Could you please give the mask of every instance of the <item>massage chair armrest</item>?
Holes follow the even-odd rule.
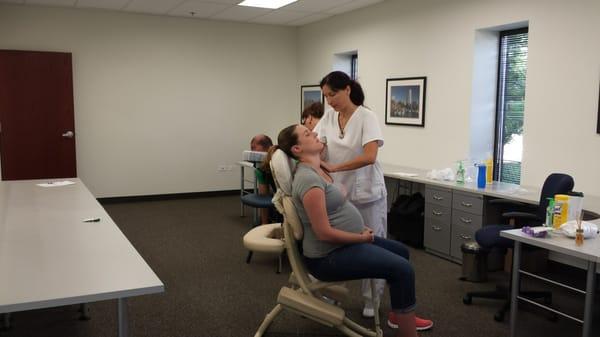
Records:
[[[318,292],[325,296],[326,296],[339,302],[344,302],[347,298],[349,293],[348,289],[343,282],[323,282],[310,277],[310,281],[307,285],[308,289],[312,292]],[[289,279],[289,283],[299,287],[299,285],[293,272],[290,275]]]
[[[345,287],[345,283],[343,282],[325,282],[317,280],[317,279],[310,275],[308,275],[310,280],[308,284],[307,285],[310,291],[311,290],[316,290],[323,289],[329,287],[335,286],[340,287]],[[299,284],[293,271],[290,275],[288,282],[294,285],[298,286]]]

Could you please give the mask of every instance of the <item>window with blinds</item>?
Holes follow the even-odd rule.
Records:
[[[528,28],[500,32],[499,47],[496,127],[494,158],[494,174],[495,180],[512,183],[520,184],[521,176],[521,165],[523,137],[522,138],[525,98],[525,89],[527,69],[528,43]]]
[[[350,78],[356,80],[358,77],[358,54],[352,54],[351,57],[351,71]]]

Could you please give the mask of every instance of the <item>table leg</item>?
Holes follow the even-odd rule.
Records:
[[[241,197],[243,197],[245,189],[245,181],[244,176],[245,170],[244,166],[241,166],[241,171],[240,198],[241,216],[242,217],[244,217],[245,216],[244,211],[244,205],[242,201],[241,202]]]
[[[1,315],[3,316],[2,317],[3,325],[0,330],[6,330],[10,329],[10,319],[11,313],[5,313]]]
[[[516,331],[516,323],[518,308],[518,303],[517,296],[519,292],[519,283],[520,275],[519,271],[520,267],[521,249],[521,243],[517,241],[514,241],[513,257],[512,276],[511,294],[510,321],[510,336],[515,337]]]
[[[118,337],[128,337],[129,330],[127,310],[127,303],[126,298],[119,298],[118,301]]]
[[[79,308],[80,315],[79,319],[82,320],[89,320],[90,318],[89,307],[87,303],[81,303],[80,306],[80,310]]]
[[[592,320],[593,308],[593,304],[595,292],[596,270],[596,263],[589,260],[587,272],[586,291],[584,308],[583,331],[582,336],[587,337],[591,336]]]

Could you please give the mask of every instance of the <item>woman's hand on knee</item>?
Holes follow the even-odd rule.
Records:
[[[361,233],[361,236],[363,236],[366,243],[370,243],[374,242],[374,236],[373,232],[370,228],[366,227],[365,227]]]

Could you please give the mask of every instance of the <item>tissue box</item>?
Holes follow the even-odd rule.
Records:
[[[265,152],[253,151],[245,150],[247,151],[243,151],[243,159],[244,161],[255,162],[262,162],[266,156],[268,154]]]

